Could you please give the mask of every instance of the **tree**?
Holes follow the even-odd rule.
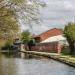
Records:
[[[3,44],[2,42],[7,41],[7,40],[12,40],[13,41],[15,35],[16,35],[19,29],[18,22],[17,22],[17,19],[15,18],[15,14],[14,11],[11,10],[12,9],[6,8],[6,7],[0,8],[0,41],[2,41],[2,42],[0,42],[0,46],[2,46]],[[16,33],[16,34],[15,33]],[[3,41],[2,40],[3,40]]]
[[[24,43],[28,43],[31,38],[31,33],[28,31],[23,31],[21,34],[21,39],[23,42]]]
[[[17,26],[17,21],[20,22],[18,20],[20,19],[25,21],[26,24],[26,22],[31,23],[29,22],[33,21],[37,22],[38,20],[38,16],[40,8],[40,7],[44,7],[45,5],[45,3],[43,1],[39,0],[0,0],[0,25],[1,23],[0,28],[3,28],[1,29],[0,29],[1,33],[8,31],[9,33],[9,29],[13,30],[12,29],[16,30]]]
[[[75,23],[69,23],[65,26],[64,33],[65,35],[69,44],[70,52],[70,54],[74,54],[75,52]]]
[[[3,29],[0,29],[2,34],[2,30],[3,30],[7,31],[7,27],[8,28],[12,29],[10,28],[15,27],[15,29],[17,25],[15,26],[14,26],[12,25],[17,23],[17,22],[14,21],[17,21],[18,21],[18,24],[19,24],[19,21],[18,20],[21,19],[19,20],[23,20],[23,22],[28,23],[32,22],[30,21],[35,21],[37,23],[39,18],[38,18],[40,7],[45,7],[46,4],[42,1],[40,0],[0,0],[0,25],[2,22],[2,25],[0,27],[2,26]],[[8,20],[10,20],[10,17],[12,21],[13,20],[14,20],[13,22]],[[12,17],[14,18],[12,19],[11,17]],[[8,24],[9,26],[10,27],[7,26]],[[11,25],[9,24],[13,24]],[[4,24],[5,23],[7,24]]]
[[[11,35],[12,38],[12,34],[13,34],[18,31],[19,27],[17,21],[16,21],[14,12],[10,9],[6,8],[2,8],[1,10],[0,8],[0,38],[5,38],[6,40],[6,36],[8,39]]]
[[[29,22],[33,21],[37,22],[38,20],[38,18],[40,7],[44,7],[45,5],[45,3],[40,0],[0,0],[0,38],[3,39],[1,38],[8,39],[12,39],[12,35],[14,37],[13,35],[15,35],[13,34],[19,32],[17,31],[19,27],[19,20],[18,22],[19,19],[25,21],[26,24],[26,22],[31,23]]]
[[[40,18],[38,16],[40,13],[39,12],[40,12],[40,9],[41,7],[45,7],[46,5],[42,0],[1,0],[0,3],[1,4],[1,9],[2,7],[8,7],[15,11],[17,18],[19,18],[24,21],[22,22],[29,23],[33,21],[35,22],[38,23],[38,19]],[[3,1],[5,1],[3,2]],[[5,4],[4,3],[5,2]],[[3,3],[3,4],[2,3]]]

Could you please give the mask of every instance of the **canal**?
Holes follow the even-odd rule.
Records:
[[[0,75],[75,75],[75,68],[69,66],[65,64],[61,63],[57,61],[54,61],[54,60],[42,57],[35,57],[37,56],[30,58],[22,58],[18,56],[19,57],[15,57],[18,55],[16,53],[16,56],[9,54],[0,53]]]

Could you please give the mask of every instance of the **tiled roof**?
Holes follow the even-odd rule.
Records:
[[[63,33],[63,31],[57,28],[52,28],[54,29],[51,29],[35,37],[35,38],[40,37],[41,38],[41,42],[42,41],[50,37],[57,36],[58,35],[62,35]]]

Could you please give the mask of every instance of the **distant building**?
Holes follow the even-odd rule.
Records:
[[[65,42],[66,40],[66,39],[63,35],[63,31],[62,30],[57,28],[53,28],[53,29],[47,31],[39,35],[34,37],[34,38],[36,41],[37,42],[42,43],[55,42]]]
[[[64,44],[67,44],[67,41],[66,38],[63,36],[63,31],[61,29],[58,29],[58,28],[54,28],[47,31],[39,35],[34,37],[35,41],[40,44],[45,44],[45,46],[49,46],[49,47],[51,46],[51,43],[54,43],[55,42],[55,46],[52,47],[55,48],[56,51],[59,53],[61,52],[61,48],[63,47]],[[46,45],[47,43],[48,45]],[[50,46],[49,45],[50,45]],[[49,49],[48,50],[49,50]]]

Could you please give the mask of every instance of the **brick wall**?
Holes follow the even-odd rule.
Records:
[[[48,43],[38,44],[35,46],[33,46],[31,47],[32,51],[37,51],[46,52],[57,53],[61,52],[61,46],[58,50],[58,46],[59,47],[57,42],[53,43]]]

